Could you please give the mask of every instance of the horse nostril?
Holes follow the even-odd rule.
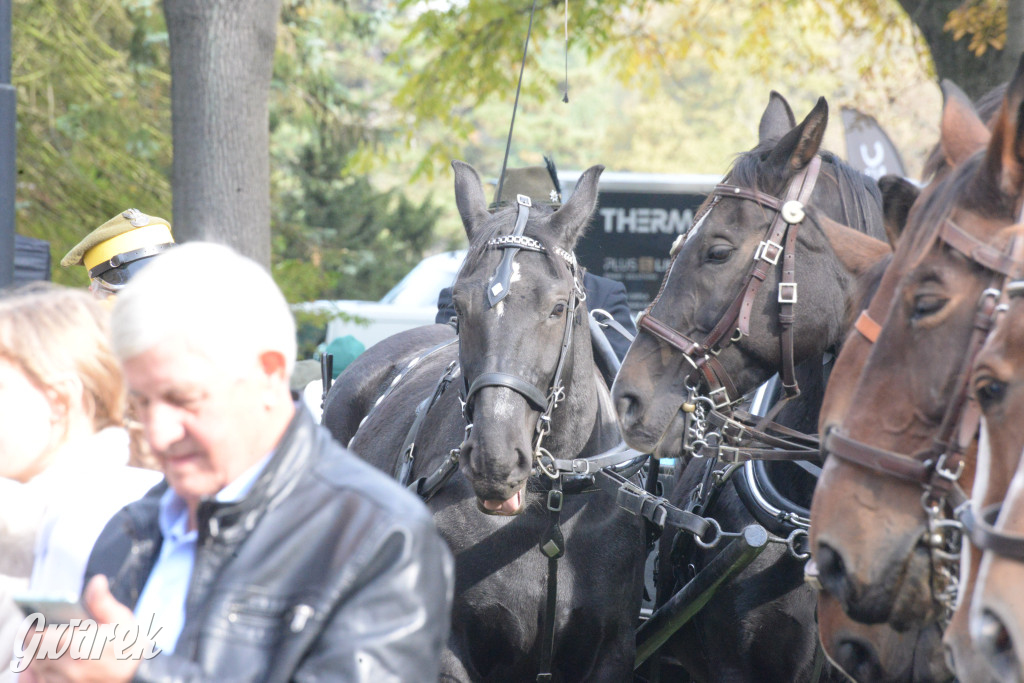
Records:
[[[953,648],[948,644],[943,644],[944,661],[949,671],[956,671],[955,653]]]
[[[849,589],[849,583],[844,562],[839,554],[826,543],[819,543],[819,547],[813,556],[818,569],[818,577],[823,588],[842,602],[847,601]]]
[[[855,639],[844,639],[838,645],[834,656],[838,665],[848,676],[857,681],[875,681],[880,679],[883,671],[877,655],[871,647]]]
[[[615,404],[615,408],[621,422],[625,424],[632,424],[638,420],[640,412],[640,402],[637,396],[633,394],[623,392],[616,397]]]
[[[1005,659],[1013,656],[1013,644],[1007,629],[1001,620],[991,610],[985,609],[972,621],[972,636],[980,651],[991,659]]]

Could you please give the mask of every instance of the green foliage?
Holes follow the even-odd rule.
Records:
[[[18,233],[50,241],[56,281],[83,286],[88,280],[83,268],[65,270],[56,265],[65,253],[90,231],[120,211],[133,206],[147,213],[170,217],[171,193],[168,175],[170,160],[169,81],[162,16],[151,0],[98,0],[88,3],[59,0],[13,0],[12,80],[17,89],[18,149],[17,219]]]
[[[273,273],[290,301],[339,298],[377,300],[396,283],[434,243],[434,227],[441,212],[430,196],[418,201],[408,198],[401,188],[378,190],[358,166],[366,155],[378,152],[394,139],[395,122],[381,103],[390,78],[381,53],[388,41],[383,14],[370,3],[335,3],[324,0],[292,0],[284,4],[283,33],[276,59],[272,116],[273,202]]]
[[[1007,4],[1002,0],[966,0],[961,6],[951,12],[943,29],[951,32],[955,40],[960,40],[966,35],[970,35],[969,49],[979,58],[989,49],[1002,50],[1006,42],[1007,20]]]

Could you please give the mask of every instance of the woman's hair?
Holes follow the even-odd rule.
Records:
[[[108,311],[87,292],[41,282],[9,290],[0,294],[0,355],[20,368],[27,378],[41,390],[68,404],[72,397],[67,395],[68,383],[61,381],[71,373],[80,379],[83,394],[81,400],[84,411],[96,430],[122,424],[125,399],[122,370],[110,347],[108,335]]]

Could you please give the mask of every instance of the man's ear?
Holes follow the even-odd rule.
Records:
[[[279,351],[273,350],[268,350],[261,353],[258,358],[261,370],[267,376],[268,380],[274,383],[281,382],[288,387],[290,378],[287,371],[287,363],[284,354]]]

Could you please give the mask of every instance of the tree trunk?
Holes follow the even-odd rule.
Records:
[[[177,241],[206,240],[227,244],[270,268],[270,221],[268,101],[280,0],[164,0],[164,12],[168,29],[170,49],[173,151],[173,228]]]
[[[953,35],[942,29],[950,12],[962,4],[964,0],[899,0],[899,3],[922,33],[929,47],[938,78],[952,80],[972,98],[976,99],[997,85],[1009,80],[1012,76],[1024,45],[1024,0],[1009,0],[1007,39],[1004,50],[989,49],[979,58],[968,49],[970,39],[968,35],[957,41],[953,39]]]

